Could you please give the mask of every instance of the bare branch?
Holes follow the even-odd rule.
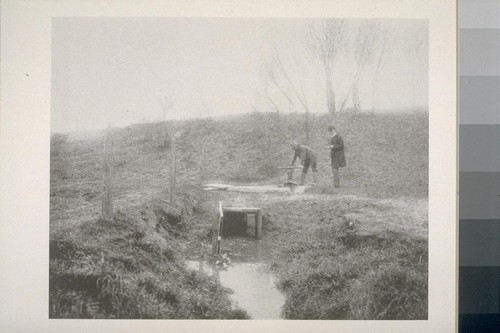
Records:
[[[356,62],[356,69],[351,88],[342,105],[341,110],[350,94],[352,95],[353,105],[356,110],[360,110],[361,108],[358,88],[360,77],[364,69],[372,57],[374,52],[374,46],[380,35],[380,25],[374,20],[372,20],[367,23],[363,24],[358,28],[354,53],[354,57]]]
[[[282,75],[288,83],[292,89],[293,92],[297,98],[304,108],[308,107],[307,106],[304,99],[303,98],[299,93],[297,89],[293,83],[284,67],[280,56],[276,48],[275,49],[276,57],[275,59],[279,66]]]
[[[346,20],[341,19],[337,19],[335,20],[327,20],[318,28],[314,28],[313,24],[309,28],[309,50],[316,55],[321,61],[323,65],[325,77],[327,102],[327,107],[330,114],[334,115],[336,112],[336,108],[335,93],[331,76],[334,61],[347,41],[345,32],[347,28]]]
[[[268,89],[265,89],[264,93],[258,92],[257,91],[258,96],[268,101],[272,106],[276,112],[277,113],[281,112],[280,111],[278,106],[274,99],[271,97],[269,92]]]
[[[272,70],[268,70],[269,78],[270,76],[271,81],[274,85],[282,94],[288,101],[289,103],[294,104],[293,101],[289,95],[282,87],[278,82],[275,74],[274,69],[270,69]]]

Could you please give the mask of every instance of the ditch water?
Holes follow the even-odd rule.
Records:
[[[276,286],[277,279],[265,261],[267,254],[261,242],[256,241],[243,238],[229,238],[222,241],[221,253],[226,253],[231,261],[227,266],[215,265],[215,263],[204,260],[190,260],[186,261],[188,268],[201,271],[208,275],[217,277],[223,286],[232,290],[232,293],[229,295],[233,305],[245,310],[254,319],[280,319],[281,308],[285,301],[284,295],[279,292]]]

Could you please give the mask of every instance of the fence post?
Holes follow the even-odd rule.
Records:
[[[111,147],[110,136],[111,128],[109,124],[106,131],[104,143],[103,166],[104,188],[102,207],[102,214],[104,219],[108,220],[113,218],[113,204],[112,181],[112,164]]]
[[[224,218],[223,211],[223,204],[220,200],[219,205],[219,218],[217,232],[217,233],[216,254],[219,255],[220,251],[220,246],[222,237],[223,229]]]
[[[171,158],[170,179],[170,203],[173,204],[174,197],[175,193],[175,185],[176,179],[175,181],[176,166],[176,162],[175,141],[175,136],[172,130],[171,139]]]

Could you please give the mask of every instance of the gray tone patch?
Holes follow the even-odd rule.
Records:
[[[500,171],[500,125],[460,125],[460,170],[465,172],[469,171],[480,172],[493,172]]]
[[[459,28],[500,28],[500,2],[497,0],[483,0],[479,1],[475,0],[459,0]]]
[[[497,252],[500,248],[500,219],[496,220],[460,220],[459,225],[459,262],[460,266],[500,266],[500,257]]]
[[[500,76],[460,76],[460,124],[500,124]]]
[[[459,314],[477,314],[498,313],[500,304],[499,305],[500,279],[500,267],[460,267],[459,274],[459,291],[460,295],[466,295],[466,297],[459,297]]]
[[[460,172],[459,179],[460,196],[459,203],[459,219],[500,219],[500,172]]]
[[[466,76],[473,76],[477,75],[494,76],[500,75],[500,29],[460,29],[460,65],[459,74]]]

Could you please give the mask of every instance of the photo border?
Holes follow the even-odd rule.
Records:
[[[1,199],[0,205],[0,268],[4,276],[0,291],[1,298],[0,327],[4,331],[39,331],[62,332],[70,330],[101,332],[124,332],[186,331],[201,330],[205,332],[226,331],[254,332],[260,330],[279,332],[302,332],[306,330],[349,332],[455,332],[457,327],[457,77],[456,2],[451,0],[363,0],[339,2],[294,0],[284,1],[156,1],[13,1],[2,1],[1,24],[1,61],[0,168]],[[49,319],[48,299],[49,271],[49,202],[51,63],[51,18],[56,17],[91,17],[285,17],[416,18],[429,20],[429,295],[428,320],[413,321],[295,320],[88,320]]]

